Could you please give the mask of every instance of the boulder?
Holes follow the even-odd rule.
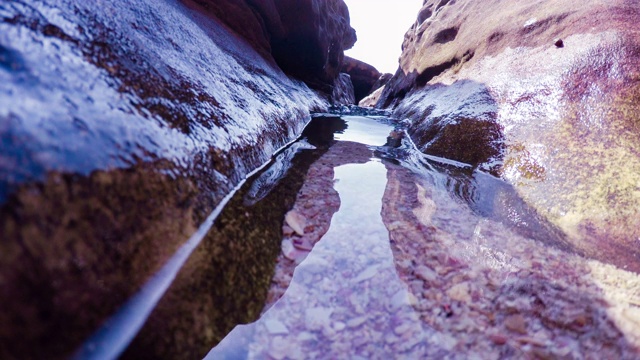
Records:
[[[225,0],[184,0],[185,3],[195,6],[203,12],[219,19],[235,32],[247,41],[263,55],[271,58],[288,74],[303,80],[314,89],[318,89],[330,94],[334,82],[342,68],[344,51],[352,47],[356,40],[355,30],[350,26],[348,9],[343,0]]]
[[[0,358],[69,358],[80,345],[126,302],[195,234],[227,196],[248,174],[269,160],[272,154],[300,134],[312,111],[325,111],[329,105],[325,98],[291,75],[297,75],[309,83],[332,84],[341,66],[342,50],[355,41],[343,1],[288,1],[207,2],[225,10],[226,26],[204,9],[202,1],[137,0],[109,2],[49,0],[1,2],[0,9],[0,255]],[[207,290],[209,307],[184,310],[204,324],[201,332],[181,344],[184,354],[170,353],[177,358],[194,358],[205,354],[198,339],[206,336],[206,346],[212,346],[222,335],[216,317],[223,315],[225,324],[250,321],[259,313],[274,263],[260,260],[263,253],[278,254],[279,244],[257,247],[248,241],[232,246],[226,237],[214,237],[197,259],[209,259],[220,253],[226,254],[207,272],[185,276],[197,283],[213,282],[220,286]],[[224,312],[223,301],[232,301],[237,313]],[[248,261],[233,263],[238,272],[223,267],[239,257]],[[234,286],[242,286],[242,296],[230,298]]]
[[[381,75],[379,71],[375,67],[356,59],[346,56],[345,56],[341,71],[350,75],[354,87],[356,103],[358,102],[368,95],[374,90],[373,85],[377,82]]]
[[[377,103],[378,107],[393,109],[395,117],[411,119],[410,133],[417,145],[426,153],[466,162],[500,177],[513,186],[522,198],[566,233],[570,241],[586,255],[638,272],[640,268],[640,142],[640,9],[634,2],[622,0],[588,0],[583,2],[542,0],[528,1],[427,0],[415,23],[405,36],[399,70],[386,86]]]

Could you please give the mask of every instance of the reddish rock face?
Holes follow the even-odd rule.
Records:
[[[194,4],[204,13],[218,18],[265,56],[274,59],[285,72],[302,80],[312,87],[330,94],[333,83],[340,73],[343,61],[344,51],[352,47],[356,40],[355,30],[350,27],[348,8],[342,0],[278,0],[224,0],[220,1],[206,0],[184,0],[184,2]]]
[[[467,162],[501,177],[514,186],[523,199],[567,233],[574,244],[588,255],[636,271],[640,271],[640,143],[638,139],[640,111],[640,8],[632,1],[589,0],[578,5],[573,1],[439,1],[425,1],[416,23],[406,34],[399,69],[383,91],[377,106],[393,108],[395,116],[412,120],[410,133],[423,152]]]
[[[371,93],[372,90],[375,90],[374,86],[381,76],[380,72],[374,67],[359,60],[346,56],[345,56],[343,65],[342,66],[342,72],[349,74],[354,85],[356,103],[358,102]]]

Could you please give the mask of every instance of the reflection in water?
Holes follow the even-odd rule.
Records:
[[[382,221],[380,213],[386,182],[385,168],[378,160],[364,164],[351,164],[335,168],[335,188],[341,197],[341,209],[335,215],[327,233],[295,271],[291,285],[282,298],[254,324],[237,328],[216,348],[209,353],[206,359],[234,358],[238,356],[250,358],[282,357],[299,358],[328,358],[348,355],[392,357],[402,354],[411,357],[420,355],[421,344],[430,330],[423,328],[412,306],[414,299],[396,273],[393,257],[389,244],[388,231]],[[247,336],[254,338],[247,342]]]
[[[244,198],[244,206],[253,206],[268,195],[286,175],[293,164],[293,159],[300,151],[307,150],[313,150],[316,148],[303,140],[301,140],[284,149],[281,154],[273,159],[273,163],[265,171],[261,172],[255,180],[251,184]]]
[[[258,174],[234,196],[176,278],[124,356],[135,359],[143,355],[182,358],[200,357],[235,325],[254,320],[261,309],[281,240],[281,220],[291,208],[303,181],[322,193],[332,185],[313,181],[320,176],[332,180],[341,200],[340,209],[333,218],[328,231],[316,245],[303,250],[309,252],[295,272],[283,296],[256,323],[238,326],[209,354],[207,358],[334,358],[350,354],[364,357],[441,357],[455,352],[456,337],[446,333],[451,304],[440,304],[443,294],[459,302],[477,298],[492,302],[485,295],[490,291],[498,295],[512,291],[505,283],[505,275],[520,274],[526,281],[528,274],[518,270],[534,263],[518,260],[525,254],[537,254],[546,267],[548,251],[556,257],[560,250],[575,250],[567,247],[562,234],[528,207],[506,183],[462,164],[427,156],[417,151],[402,129],[384,121],[352,116],[315,117],[304,132],[301,140],[276,156],[270,167]],[[480,273],[491,273],[488,290],[472,280]],[[324,198],[311,196],[304,205],[328,208]],[[313,173],[306,170],[320,163],[330,171]],[[493,309],[487,304],[484,309],[505,317],[510,310]],[[553,245],[556,249],[550,252],[538,242]],[[595,332],[605,326],[594,321]],[[462,306],[454,313],[463,319]],[[589,303],[593,298],[586,297],[579,305]],[[467,275],[460,269],[474,267]],[[555,267],[569,262],[557,260]]]
[[[404,137],[402,147],[398,149],[381,148],[377,150],[377,156],[411,170],[415,175],[424,179],[431,183],[445,194],[469,206],[478,216],[504,223],[507,227],[512,228],[518,234],[573,253],[582,254],[581,250],[570,244],[563,233],[524,201],[512,186],[498,178],[478,170],[474,170],[471,166],[450,160],[430,156],[420,153],[410,139]]]
[[[335,214],[328,231],[295,270],[289,286],[279,300],[265,311],[256,323],[239,326],[207,355],[207,359],[320,358],[467,358],[472,354],[484,354],[489,358],[538,356],[548,358],[570,355],[577,357],[595,351],[609,358],[623,358],[623,354],[636,354],[622,334],[603,312],[599,289],[587,277],[584,259],[573,255],[577,251],[567,247],[562,234],[528,207],[506,183],[462,164],[425,156],[416,150],[400,129],[364,118],[346,117],[315,118],[317,129],[337,129],[336,142],[318,162],[335,170],[334,186],[341,199],[340,211]],[[297,199],[296,205],[300,211],[312,203],[324,201],[319,188],[316,199]],[[368,159],[365,164],[348,164]],[[331,136],[315,134],[317,139]]]
[[[392,127],[377,121],[373,121],[369,118],[357,116],[344,116],[343,119],[347,122],[348,130],[336,135],[336,139],[342,141],[350,141],[373,146],[382,146],[387,142],[387,138]]]

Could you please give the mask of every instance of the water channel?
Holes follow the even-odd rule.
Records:
[[[164,271],[86,344],[79,354],[99,358],[119,340],[126,358],[195,357],[208,352],[206,359],[263,359],[348,358],[352,359],[429,358],[578,357],[593,350],[606,357],[631,358],[637,355],[627,340],[633,335],[621,312],[640,297],[635,275],[584,257],[565,240],[563,233],[535,213],[507,183],[464,164],[419,153],[406,133],[403,123],[378,113],[353,108],[341,113],[316,114],[299,139],[275,155],[270,163],[247,180],[209,220],[182,259]],[[114,329],[128,329],[136,338],[113,340]],[[611,308],[610,302],[625,297],[628,301]],[[149,294],[159,294],[151,302]]]

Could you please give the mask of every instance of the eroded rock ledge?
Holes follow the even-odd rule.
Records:
[[[640,268],[640,252],[637,245],[640,238],[639,214],[640,192],[640,147],[638,139],[640,112],[640,13],[636,4],[629,1],[589,0],[576,7],[573,1],[472,1],[427,0],[416,22],[406,34],[399,69],[382,92],[377,107],[394,109],[394,117],[411,119],[410,135],[424,152],[465,162],[501,177],[515,187],[524,200],[568,234],[572,242],[589,256],[638,272]]]

